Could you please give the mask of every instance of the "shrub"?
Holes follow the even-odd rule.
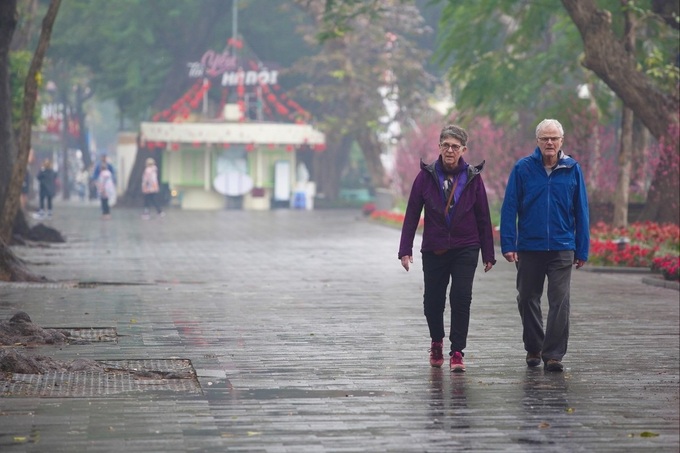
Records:
[[[666,280],[680,281],[680,256],[666,255],[665,256],[654,258],[651,267],[652,271],[661,273]]]

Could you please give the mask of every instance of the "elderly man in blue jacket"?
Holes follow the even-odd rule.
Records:
[[[523,326],[523,340],[526,353],[526,364],[531,367],[539,366],[543,362],[546,371],[563,372],[562,360],[567,351],[569,333],[570,289],[572,264],[578,269],[584,265],[588,258],[589,244],[589,215],[586,188],[581,168],[577,161],[562,151],[564,132],[562,125],[556,119],[545,119],[536,126],[537,146],[532,155],[520,159],[515,165],[509,177],[501,213],[501,252],[508,262],[516,262],[517,274],[518,307]],[[546,276],[548,284],[547,292],[548,306],[547,324],[544,331],[541,302]]]

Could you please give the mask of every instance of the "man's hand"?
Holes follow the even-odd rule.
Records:
[[[413,259],[412,256],[402,256],[401,258],[401,262],[402,268],[403,266],[406,271],[409,271],[410,263],[413,263]]]
[[[578,269],[582,267],[586,262],[586,261],[578,259],[575,259],[574,262],[576,269]]]
[[[504,254],[503,255],[508,262],[518,262],[519,260],[517,252],[508,252]]]
[[[494,264],[491,262],[486,262],[484,268],[484,272],[487,272],[492,269],[492,268]]]

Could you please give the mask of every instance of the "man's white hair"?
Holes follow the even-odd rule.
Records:
[[[555,119],[544,119],[537,125],[536,130],[536,138],[540,137],[539,136],[539,132],[544,128],[549,126],[553,126],[557,127],[560,132],[560,136],[563,137],[564,135],[564,131],[563,127],[559,121]]]

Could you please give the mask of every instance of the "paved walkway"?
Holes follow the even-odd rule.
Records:
[[[490,273],[476,275],[465,375],[429,368],[427,330],[421,307],[422,277],[419,258],[409,274],[401,268],[396,256],[400,231],[369,222],[354,211],[195,212],[171,210],[164,219],[142,221],[137,210],[113,209],[113,220],[101,221],[97,206],[58,203],[51,224],[67,236],[67,244],[14,249],[35,271],[55,281],[49,284],[0,284],[0,320],[23,309],[42,327],[115,328],[119,340],[34,348],[30,351],[64,360],[83,358],[129,364],[187,358],[196,371],[200,390],[115,392],[105,385],[91,396],[49,397],[3,395],[0,399],[0,452],[382,452],[506,451],[511,452],[679,452],[679,310],[678,291],[642,284],[640,276],[576,271],[573,278],[572,333],[563,375],[526,368],[514,295],[514,267],[502,260]]]

